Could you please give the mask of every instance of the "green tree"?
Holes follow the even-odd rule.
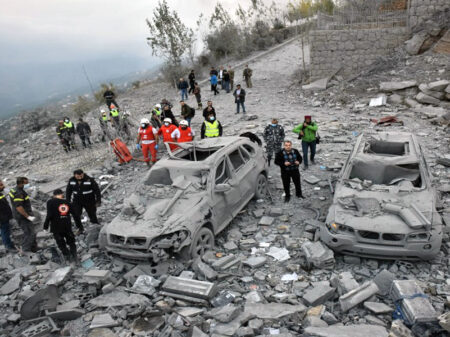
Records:
[[[152,54],[165,58],[168,63],[173,65],[177,65],[181,64],[182,58],[188,51],[190,46],[193,42],[194,36],[193,30],[185,26],[181,21],[176,11],[171,11],[166,1],[167,0],[161,0],[153,12],[153,16],[151,20],[145,19],[150,31],[150,35],[147,39],[147,42],[152,49]]]

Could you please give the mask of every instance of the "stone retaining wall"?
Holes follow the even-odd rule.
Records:
[[[340,75],[348,76],[356,73],[373,63],[380,56],[387,55],[395,48],[401,45],[408,37],[408,29],[404,27],[396,28],[372,29],[348,30],[323,30],[312,31],[310,36],[311,46],[311,72],[313,80],[329,76],[341,67]]]
[[[450,0],[410,0],[409,9],[409,25],[412,30],[418,25],[424,21],[428,19],[435,13],[439,11],[443,11],[450,8]]]

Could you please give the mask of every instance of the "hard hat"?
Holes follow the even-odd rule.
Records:
[[[149,124],[150,123],[148,119],[146,118],[142,118],[140,122],[142,124]]]
[[[161,104],[156,104],[155,107],[159,109],[161,108]]]
[[[106,113],[105,109],[101,109],[100,113],[101,112],[102,113]]]
[[[182,120],[181,122],[180,120],[180,125],[188,126],[189,125],[188,121],[184,120]]]
[[[166,118],[165,117],[164,122],[172,123],[172,122],[171,118]]]

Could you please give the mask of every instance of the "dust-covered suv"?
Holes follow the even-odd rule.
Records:
[[[372,136],[360,135],[342,170],[335,191],[333,202],[329,210],[325,226],[320,231],[321,240],[334,250],[339,252],[373,258],[392,259],[431,259],[440,251],[442,237],[442,220],[436,209],[437,194],[431,185],[431,178],[425,158],[415,136],[408,133],[382,133]]]
[[[214,248],[215,235],[222,231],[253,197],[261,198],[265,195],[267,186],[267,162],[260,140],[252,134],[253,141],[246,137],[224,137],[205,139],[197,142],[177,144],[181,147],[159,161],[149,171],[144,180],[144,185],[125,201],[123,210],[113,221],[102,228],[99,237],[99,244],[110,254],[127,259],[161,261],[176,253],[193,258],[202,255],[205,251]]]

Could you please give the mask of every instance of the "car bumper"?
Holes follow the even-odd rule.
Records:
[[[153,257],[151,252],[139,251],[131,249],[123,249],[106,245],[105,248],[107,253],[110,255],[121,258],[125,260],[140,261],[147,261],[152,260],[152,256]]]
[[[440,251],[442,240],[442,231],[433,231],[432,240],[425,242],[408,242],[400,243],[397,245],[390,245],[379,243],[358,242],[355,236],[351,236],[331,233],[326,227],[320,227],[320,239],[330,248],[337,252],[349,255],[353,255],[370,258],[381,259],[387,259],[422,260],[428,260],[434,258]]]

